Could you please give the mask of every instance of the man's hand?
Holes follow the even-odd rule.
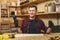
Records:
[[[21,28],[17,28],[17,31],[20,33],[22,33]]]
[[[52,29],[50,28],[48,28],[46,33],[50,33]]]

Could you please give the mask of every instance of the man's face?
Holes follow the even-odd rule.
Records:
[[[30,16],[31,17],[35,17],[37,11],[36,11],[35,7],[30,7],[28,11],[28,12]]]

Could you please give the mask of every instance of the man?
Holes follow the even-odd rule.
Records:
[[[36,6],[29,6],[28,11],[28,12],[30,16],[27,18],[23,20],[22,24],[21,29],[18,29],[19,32],[21,32],[22,30],[22,33],[41,33],[41,30],[44,30],[44,33],[49,33],[51,29],[46,27],[43,21],[37,18],[39,17],[36,17],[37,9],[37,7]],[[20,30],[21,30],[21,31],[20,31]]]

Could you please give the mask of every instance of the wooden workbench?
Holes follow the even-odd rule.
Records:
[[[10,40],[47,40],[51,37],[59,36],[60,34],[60,33],[53,33],[49,34],[17,34],[21,36],[19,37],[18,37],[11,39],[7,39]]]

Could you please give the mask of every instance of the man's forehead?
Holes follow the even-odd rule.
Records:
[[[29,10],[35,10],[35,7],[30,7]]]

